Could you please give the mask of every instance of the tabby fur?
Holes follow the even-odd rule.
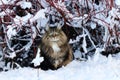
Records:
[[[69,44],[67,38],[67,37],[63,31],[62,30],[60,26],[56,27],[47,27],[46,31],[43,36],[42,39],[41,46],[40,44],[41,53],[40,53],[43,58],[44,56],[44,61],[40,64],[40,68],[44,70],[46,70],[50,69],[55,70],[63,66],[65,66],[73,60],[73,56],[72,49]]]

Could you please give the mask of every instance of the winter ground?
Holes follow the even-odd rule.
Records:
[[[6,72],[0,72],[0,80],[120,80],[120,52],[119,54],[113,57],[110,56],[107,58],[101,55],[97,54],[94,57],[90,58],[86,61],[81,61],[75,60],[69,64],[65,67],[63,67],[55,71],[50,70],[46,71],[25,67],[27,68],[21,68],[13,70],[10,70]],[[17,19],[14,19],[15,23],[19,24],[19,20],[18,19],[23,20],[23,22],[28,21],[25,19],[28,19],[32,16],[28,14],[28,15],[22,18],[18,17],[18,16],[16,17]],[[44,10],[41,10],[37,13],[40,14],[41,14],[41,16],[36,15],[31,21],[31,22],[36,20],[40,17],[44,18]],[[11,36],[16,34],[15,30],[9,26],[9,29],[7,34],[9,34],[9,38],[11,38]],[[2,1],[7,4],[9,3],[9,0],[4,0],[0,0],[0,4],[2,4]],[[120,5],[120,0],[115,0],[115,3],[118,5]],[[23,7],[23,8],[27,7],[31,7],[31,3],[30,5],[26,4],[24,6],[21,4]],[[108,20],[110,18],[108,16],[108,19],[107,18],[108,23],[110,21],[111,25],[113,25],[113,23],[111,23],[111,20]],[[1,13],[1,15],[5,15],[3,14]],[[112,15],[115,16],[115,14]],[[10,30],[13,29],[13,31]],[[99,18],[98,15],[97,17]],[[8,33],[11,32],[13,33]],[[0,65],[1,67],[1,63]]]
[[[54,71],[50,70],[46,71],[30,68],[21,68],[13,70],[10,70],[6,72],[0,72],[0,80],[120,80],[120,52],[119,54],[113,57],[109,56],[107,59],[105,56],[99,55],[98,54],[86,61],[81,61],[81,62],[77,60],[75,60],[66,66]]]

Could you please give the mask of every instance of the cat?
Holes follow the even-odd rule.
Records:
[[[39,48],[41,49],[41,52],[40,53],[42,58],[43,56],[44,60],[40,65],[40,68],[44,70],[46,70],[50,69],[55,70],[63,66],[65,66],[70,63],[73,59],[74,58],[71,46],[69,45],[67,37],[63,31],[62,32],[61,26],[53,27],[51,27],[47,26],[47,29],[46,29],[44,34],[42,38],[41,44]]]

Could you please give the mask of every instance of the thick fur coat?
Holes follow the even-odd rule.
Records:
[[[40,53],[43,58],[44,56],[44,61],[40,64],[40,68],[44,70],[52,69],[53,70],[57,69],[63,66],[65,66],[73,60],[73,55],[72,50],[69,44],[68,43],[67,37],[64,32],[63,32],[59,26],[57,27],[51,27],[47,28],[45,33],[42,38],[42,42],[40,46],[41,52],[42,53]]]

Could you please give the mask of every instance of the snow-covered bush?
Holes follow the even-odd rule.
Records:
[[[34,58],[35,58],[37,51],[37,47],[40,43],[40,41],[41,37],[44,32],[44,28],[46,24],[50,24],[50,26],[55,26],[59,23],[60,23],[64,26],[62,28],[68,37],[70,43],[73,47],[73,51],[79,50],[80,52],[81,57],[85,58],[88,56],[92,56],[99,47],[101,49],[100,53],[104,55],[108,56],[108,54],[111,54],[120,52],[120,4],[119,0],[0,0],[0,51],[1,49],[0,56],[0,60],[5,62],[5,66],[12,66],[10,67],[19,66],[17,67],[29,66]]]

